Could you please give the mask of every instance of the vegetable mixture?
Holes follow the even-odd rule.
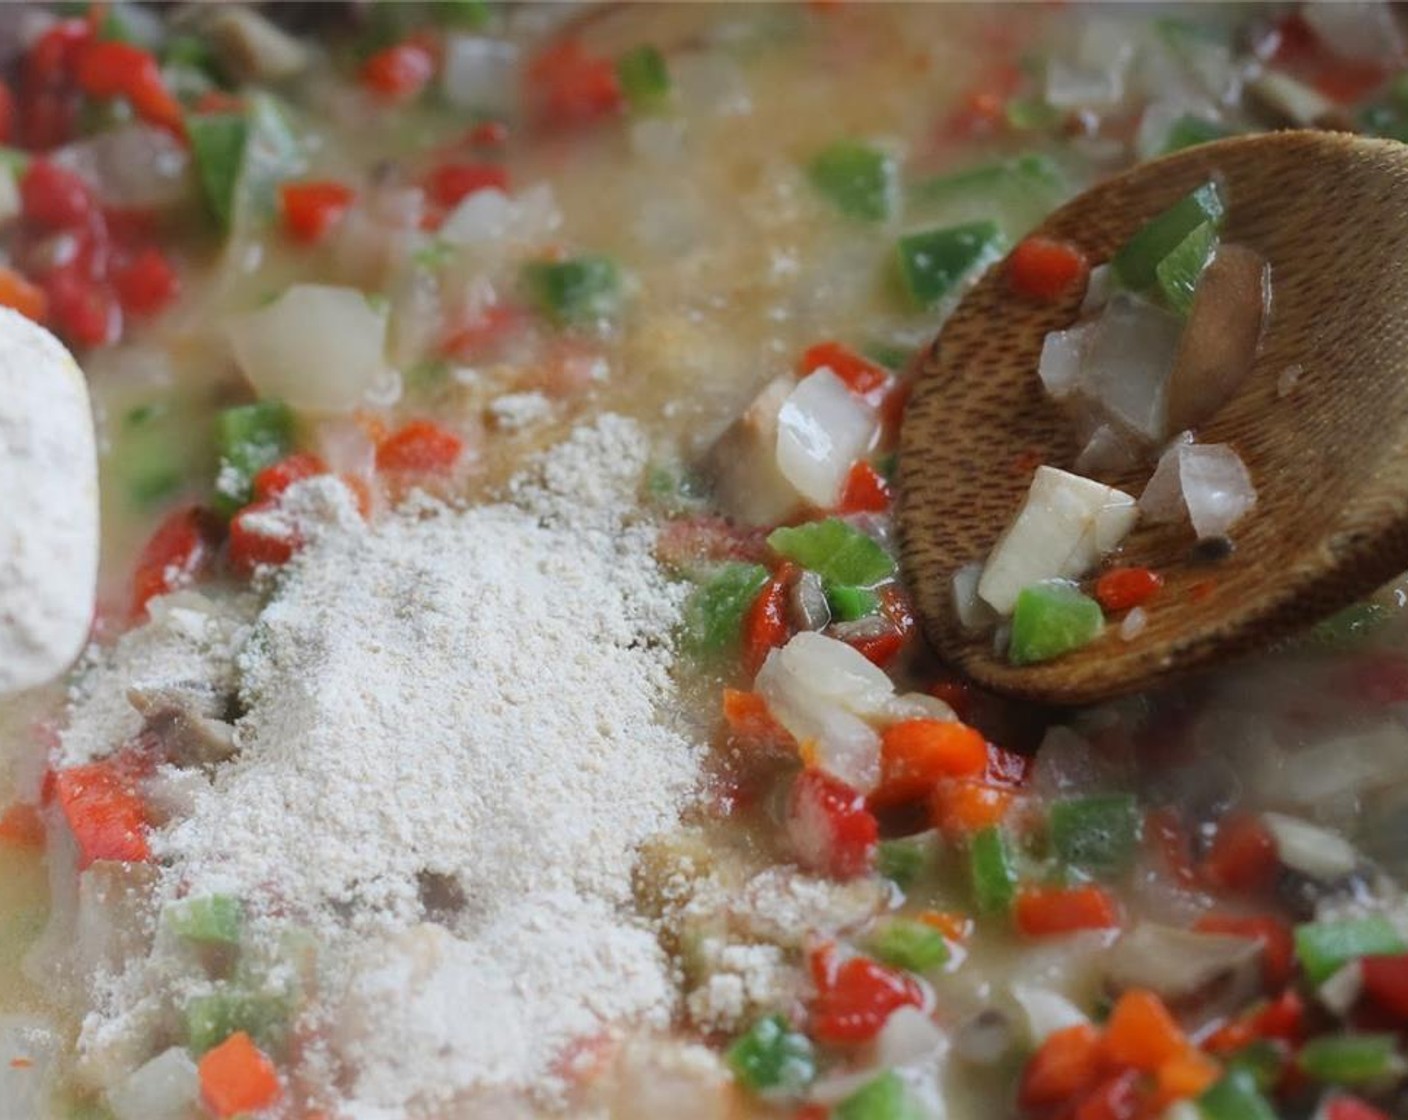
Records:
[[[1002,541],[954,582],[959,614],[1024,665],[1099,641],[1136,641],[1147,612],[1169,609],[1158,572],[1119,565],[1118,542],[1136,517],[1188,519],[1199,539],[1222,540],[1256,497],[1234,448],[1180,439],[1236,391],[1266,314],[1267,266],[1250,246],[1219,244],[1225,199],[1212,181],[1151,221],[1107,263],[1027,233],[1080,188],[1143,159],[1257,128],[1332,126],[1408,140],[1408,73],[1397,16],[1385,3],[1220,6],[558,5],[370,2],[345,4],[8,6],[0,10],[0,302],[49,327],[80,355],[99,411],[106,538],[95,642],[107,646],[179,592],[265,596],[303,543],[279,516],[307,480],[339,476],[372,522],[416,491],[476,502],[580,421],[614,410],[646,424],[657,453],[640,491],[664,563],[688,591],[675,668],[694,715],[711,729],[707,787],[686,824],[640,851],[635,902],[670,957],[680,987],[673,1028],[649,1036],[658,1061],[614,1062],[611,1038],[564,1057],[577,1113],[858,1120],[1371,1120],[1408,1114],[1408,589],[1395,585],[1277,650],[1179,687],[1075,712],[1035,709],[980,692],[945,669],[920,642],[891,539],[895,449],[915,354],[983,269],[1005,269],[1014,300],[1052,301],[1084,289],[1082,320],[1048,336],[1038,376],[1087,441],[1075,471],[1016,461],[1032,492]],[[317,944],[255,940],[244,897],[201,893],[152,914],[153,835],[183,812],[171,775],[230,766],[241,713],[132,691],[147,730],[80,765],[54,765],[66,694],[57,685],[0,708],[0,1097],[7,1120],[339,1117],[335,1097],[304,1058],[309,1033],[337,1028],[309,1016],[309,985],[271,982],[316,968]],[[92,956],[156,936],[208,983],[99,1055],[78,1040]],[[1138,501],[1095,480],[1131,455],[1147,457],[1153,478]],[[1223,348],[1189,357],[1194,334]]]

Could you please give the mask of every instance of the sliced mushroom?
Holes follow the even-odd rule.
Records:
[[[1175,927],[1146,922],[1122,936],[1109,952],[1104,962],[1105,981],[1118,992],[1131,988],[1147,988],[1171,1003],[1195,1000],[1225,986],[1241,989],[1242,983],[1259,984],[1260,944],[1255,940],[1229,935],[1193,932]]]
[[[801,505],[797,490],[782,474],[777,462],[778,416],[782,405],[796,385],[794,378],[783,376],[770,381],[737,420],[726,429],[708,452],[705,465],[715,481],[715,493],[724,512],[746,525],[771,525],[786,521]]]
[[[163,757],[178,766],[205,766],[225,761],[235,753],[233,726],[223,718],[231,710],[230,698],[208,685],[198,682],[177,682],[128,688],[127,699],[145,720],[143,733],[154,739]]]
[[[1170,432],[1197,428],[1229,400],[1250,372],[1262,332],[1269,301],[1269,267],[1260,253],[1239,244],[1222,244],[1201,277],[1166,391],[1167,422]]]
[[[309,53],[302,44],[258,12],[245,7],[221,5],[209,20],[206,29],[224,69],[233,78],[241,82],[276,82],[296,76],[308,66]]]

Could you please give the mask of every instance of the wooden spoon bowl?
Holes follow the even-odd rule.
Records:
[[[1200,443],[1231,443],[1249,468],[1258,495],[1256,507],[1232,530],[1236,550],[1217,561],[1200,557],[1189,525],[1138,525],[1115,561],[1155,568],[1166,584],[1147,604],[1148,626],[1130,641],[1119,637],[1117,621],[1093,644],[1047,663],[1015,668],[995,649],[993,635],[965,632],[954,607],[951,578],[962,565],[983,559],[1018,510],[1038,463],[1070,469],[1080,449],[1070,417],[1046,396],[1036,372],[1044,335],[1074,323],[1083,293],[1042,304],[1012,294],[1000,264],[979,280],[924,354],[901,434],[898,517],[902,564],[929,639],[941,655],[987,688],[1048,703],[1083,703],[1126,693],[1256,647],[1334,612],[1408,567],[1408,144],[1318,132],[1285,132],[1221,141],[1167,156],[1100,184],[1055,212],[1035,233],[1074,243],[1096,264],[1105,262],[1141,225],[1212,176],[1221,183],[1228,209],[1222,239],[1255,248],[1271,263],[1271,315],[1252,370],[1228,403],[1196,434]],[[1099,479],[1138,496],[1152,471],[1148,466]]]

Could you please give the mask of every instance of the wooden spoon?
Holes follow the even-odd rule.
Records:
[[[994,647],[993,635],[967,633],[956,616],[951,579],[960,566],[984,559],[1021,504],[1038,462],[1070,470],[1080,448],[1069,416],[1045,395],[1036,372],[1044,334],[1075,322],[1082,292],[1051,305],[1011,294],[1000,264],[977,282],[924,355],[901,435],[898,517],[902,564],[929,639],[941,655],[983,685],[1007,694],[1057,703],[1082,703],[1127,693],[1256,648],[1345,606],[1408,567],[1408,145],[1323,132],[1282,132],[1207,144],[1151,162],[1093,188],[1058,210],[1035,232],[1076,244],[1094,264],[1105,262],[1143,223],[1213,176],[1223,185],[1228,208],[1222,239],[1254,248],[1271,263],[1271,315],[1252,370],[1229,401],[1197,432],[1200,443],[1230,443],[1246,462],[1257,490],[1257,505],[1232,531],[1236,550],[1219,560],[1200,558],[1188,525],[1140,525],[1127,537],[1117,563],[1152,567],[1166,584],[1147,604],[1148,626],[1128,642],[1118,635],[1118,620],[1093,644],[1047,663],[1015,668]],[[1138,496],[1151,472],[1146,466],[1099,479]]]

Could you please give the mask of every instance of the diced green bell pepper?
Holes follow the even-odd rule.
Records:
[[[478,30],[484,28],[490,20],[490,6],[487,0],[438,0],[430,6],[431,13],[437,17],[442,25],[467,30]]]
[[[881,841],[877,849],[876,866],[881,875],[889,879],[904,891],[935,869],[938,854],[936,834],[931,831],[900,839]]]
[[[864,221],[884,221],[895,211],[898,194],[898,169],[894,159],[875,147],[854,141],[841,141],[831,145],[814,158],[808,168],[809,177],[814,187],[846,216]]]
[[[609,258],[596,255],[584,255],[561,261],[538,261],[525,264],[523,274],[529,294],[543,312],[560,324],[576,324],[610,316],[619,308],[620,276],[616,264]]]
[[[110,463],[130,501],[136,508],[147,508],[160,502],[181,488],[187,477],[187,464],[179,443],[173,438],[165,406],[152,404],[133,408],[125,417],[114,438]]]
[[[1289,1060],[1289,1050],[1286,1044],[1280,1040],[1258,1039],[1234,1052],[1227,1058],[1227,1068],[1244,1070],[1251,1075],[1257,1087],[1264,1092],[1273,1091],[1284,1072]]]
[[[1062,112],[1041,98],[1010,98],[1004,108],[1004,116],[1008,126],[1017,131],[1035,131],[1053,128],[1061,123],[1063,116]]]
[[[1072,193],[1072,186],[1057,164],[1047,156],[1030,154],[994,164],[988,164],[920,181],[906,191],[907,211],[920,220],[937,225],[953,225],[987,219],[995,221],[1006,238],[1015,241],[1033,228]]]
[[[716,656],[727,652],[738,643],[743,619],[748,609],[769,578],[767,569],[759,565],[735,563],[726,565],[714,572],[707,582],[694,590],[684,607],[684,638],[686,647],[697,655]]]
[[[26,172],[31,161],[31,156],[21,149],[0,145],[0,166],[8,170],[17,181]]]
[[[943,935],[937,929],[918,921],[896,918],[886,922],[869,940],[869,947],[872,954],[887,964],[916,973],[923,973],[945,963],[949,957],[949,947]]]
[[[1159,289],[1164,301],[1171,309],[1184,316],[1190,312],[1198,284],[1218,245],[1218,231],[1212,222],[1205,222],[1194,228],[1155,268]]]
[[[1382,1083],[1402,1076],[1406,1067],[1395,1035],[1389,1033],[1325,1035],[1309,1040],[1298,1053],[1297,1062],[1301,1071],[1317,1081],[1339,1085],[1356,1086]]]
[[[1188,114],[1178,118],[1170,127],[1161,150],[1161,154],[1166,154],[1227,137],[1232,135],[1232,130],[1223,125],[1195,115]]]
[[[979,911],[986,914],[1004,913],[1009,909],[1015,896],[1018,878],[1012,853],[1006,835],[1000,826],[994,825],[982,829],[971,837],[969,852],[969,867],[974,899]]]
[[[159,56],[163,67],[173,66],[202,72],[212,79],[218,74],[218,65],[214,48],[206,37],[194,35],[179,35],[168,38],[161,48]]]
[[[901,278],[908,296],[915,305],[925,309],[932,308],[953,291],[963,278],[974,270],[996,261],[1001,254],[1002,236],[996,223],[988,220],[958,226],[927,230],[907,235],[899,240],[897,250]]]
[[[734,1041],[725,1054],[725,1061],[739,1082],[753,1092],[788,1095],[798,1093],[807,1087],[815,1077],[816,1065],[812,1044],[806,1036],[793,1030],[787,1019],[778,1013],[756,1020],[747,1032]]]
[[[1319,985],[1348,963],[1366,956],[1399,954],[1408,951],[1408,947],[1388,920],[1378,914],[1361,918],[1302,924],[1294,930],[1294,939],[1297,958],[1310,980]]]
[[[267,400],[224,410],[217,415],[215,425],[215,446],[219,457],[213,502],[217,512],[231,516],[252,499],[254,477],[258,472],[283,458],[292,449],[294,433],[294,415],[281,401]]]
[[[280,997],[226,986],[208,994],[193,998],[186,1005],[185,1014],[188,1047],[197,1058],[239,1031],[247,1033],[261,1048],[269,1051],[281,1048],[290,1011],[286,1001]]]
[[[892,372],[899,372],[905,369],[914,353],[912,348],[881,340],[875,340],[864,345],[861,351],[864,357]]]
[[[228,895],[216,894],[181,900],[168,907],[164,916],[168,928],[178,936],[197,943],[234,945],[239,942],[243,918],[243,907],[238,899]]]
[[[616,68],[619,84],[632,109],[638,113],[658,110],[668,102],[672,86],[665,58],[656,46],[645,44],[629,50],[617,60]]]
[[[1379,603],[1370,601],[1351,605],[1319,623],[1310,630],[1303,640],[1308,645],[1330,650],[1347,650],[1361,645],[1386,625],[1392,616],[1387,608]]]
[[[196,113],[187,117],[187,129],[197,170],[207,206],[222,228],[227,230],[269,217],[274,212],[277,184],[300,173],[305,163],[302,148],[278,102],[268,94],[252,93],[243,112]]]
[[[1157,283],[1157,266],[1199,226],[1208,223],[1220,230],[1225,208],[1216,184],[1209,181],[1145,224],[1115,255],[1111,263],[1116,277],[1124,287],[1134,291],[1144,291]]]
[[[871,587],[889,578],[895,572],[895,561],[885,549],[871,537],[838,518],[827,519],[774,530],[767,538],[768,545],[782,557],[818,574],[829,585],[856,587]]]
[[[1277,1113],[1259,1090],[1252,1075],[1244,1069],[1232,1069],[1197,1099],[1196,1105],[1205,1120],[1277,1120]]]
[[[1013,612],[1008,657],[1014,665],[1025,665],[1045,661],[1082,647],[1095,640],[1103,630],[1103,614],[1097,602],[1079,591],[1075,584],[1065,580],[1055,579],[1043,581],[1023,589],[1019,594]]]
[[[903,1080],[894,1071],[886,1071],[840,1102],[832,1114],[835,1120],[921,1120],[923,1114],[911,1099]]]
[[[1117,794],[1091,796],[1057,801],[1051,806],[1049,820],[1052,845],[1057,857],[1065,864],[1100,874],[1115,873],[1128,866],[1134,857],[1141,830],[1141,816],[1134,796]]]
[[[871,589],[845,585],[827,585],[826,594],[833,617],[840,621],[854,621],[876,613],[879,609],[881,602],[879,596]]]

